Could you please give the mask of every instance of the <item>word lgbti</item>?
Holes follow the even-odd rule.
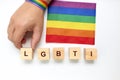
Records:
[[[42,61],[46,61],[50,60],[50,48],[39,48],[37,49],[38,55],[38,59]],[[85,60],[96,60],[97,58],[97,49],[95,48],[84,48],[84,56]],[[69,59],[72,60],[79,60],[81,57],[81,48],[77,47],[73,47],[69,48]],[[32,60],[33,58],[33,52],[32,48],[21,48],[20,53],[21,59],[26,60]],[[53,48],[53,56],[54,60],[64,60],[65,52],[64,53],[64,48],[60,47],[58,48]]]

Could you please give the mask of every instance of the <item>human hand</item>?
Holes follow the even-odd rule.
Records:
[[[32,37],[31,45],[32,49],[35,49],[36,46],[40,40],[43,28],[44,12],[43,10],[37,7],[30,3],[26,2],[13,14],[13,16],[11,18],[8,29],[8,36],[9,40],[11,40],[17,48],[21,48],[22,46],[22,40],[23,40],[25,35],[27,34],[25,33],[30,31],[33,32]]]

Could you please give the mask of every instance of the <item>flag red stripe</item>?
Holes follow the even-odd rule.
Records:
[[[83,37],[79,37],[67,36],[53,35],[46,35],[46,42],[50,42],[63,43],[71,43],[84,44],[89,44],[94,45],[95,43],[94,44],[95,40],[94,42],[95,38]]]

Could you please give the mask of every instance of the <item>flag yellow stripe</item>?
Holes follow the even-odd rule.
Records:
[[[76,22],[72,22],[58,21],[49,21],[51,20],[47,21],[47,27],[50,28],[57,28],[70,29],[84,30],[93,30],[94,32],[95,28],[95,24],[91,23],[86,23]],[[74,34],[74,33],[73,32],[73,34]]]

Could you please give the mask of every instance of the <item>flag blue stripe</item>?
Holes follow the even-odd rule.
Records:
[[[72,8],[60,7],[54,6],[50,6],[48,9],[48,13],[53,14],[63,14],[76,15],[89,16],[96,16],[96,10],[95,9],[91,9],[77,8]]]

